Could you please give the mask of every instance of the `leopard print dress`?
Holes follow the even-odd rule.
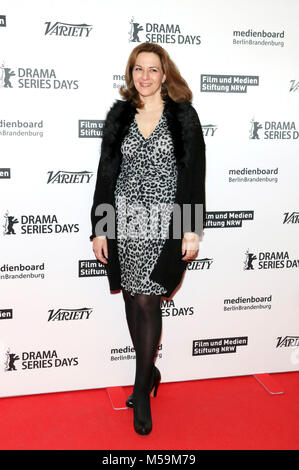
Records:
[[[157,282],[152,281],[149,277],[157,261],[168,234],[168,227],[177,188],[177,169],[172,138],[167,123],[166,117],[163,111],[157,126],[149,137],[145,138],[140,131],[136,119],[133,120],[121,146],[122,156],[121,166],[115,189],[116,228],[117,232],[117,242],[121,276],[121,286],[133,296],[139,293],[161,295],[168,291]]]

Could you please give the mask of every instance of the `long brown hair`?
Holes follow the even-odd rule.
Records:
[[[163,73],[166,75],[166,79],[161,88],[161,96],[164,101],[168,95],[176,102],[192,101],[192,93],[187,83],[181,75],[177,67],[170,57],[166,50],[156,43],[144,42],[134,48],[129,57],[126,68],[125,76],[126,86],[122,85],[119,91],[122,97],[127,100],[131,100],[132,104],[137,108],[142,108],[143,104],[135,87],[133,82],[132,71],[139,53],[144,52],[151,52],[157,54],[160,59]]]

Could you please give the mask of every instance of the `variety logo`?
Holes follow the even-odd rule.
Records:
[[[196,259],[189,262],[188,263],[186,269],[191,271],[200,270],[209,270],[214,260],[211,258],[204,258],[200,259]]]
[[[14,69],[10,67],[6,66],[3,61],[0,66],[0,87],[7,88],[13,88],[13,87],[29,89],[53,89],[74,90],[79,88],[79,84],[78,80],[71,80],[58,78],[57,73],[54,69],[46,68],[19,67]]]
[[[46,26],[45,35],[49,35],[73,37],[89,37],[90,32],[93,28],[92,25],[82,24],[70,24],[56,21],[58,22],[53,23],[49,22],[45,22]]]
[[[299,336],[286,336],[284,337],[277,337],[278,341],[276,347],[298,347],[299,345]]]
[[[246,310],[261,309],[271,309],[272,295],[264,297],[253,297],[255,296],[247,297],[241,297],[224,299],[224,311]]]
[[[80,320],[84,319],[88,320],[90,316],[93,311],[93,309],[87,308],[82,308],[78,309],[59,309],[56,311],[52,309],[48,311],[50,315],[49,316],[48,321],[59,321]]]
[[[215,75],[201,74],[201,85],[200,92],[208,92],[243,93],[247,93],[248,86],[259,86],[259,76],[232,75]]]
[[[13,317],[13,310],[11,309],[0,309],[0,320],[5,319],[12,319]]]
[[[299,91],[299,81],[293,80],[291,80],[290,83],[290,87],[289,92],[292,92]]]
[[[205,228],[237,228],[242,227],[242,222],[252,220],[254,219],[254,210],[248,211],[225,211],[207,212],[206,215]]]
[[[136,22],[133,16],[130,21],[129,42],[151,42],[165,44],[173,44],[196,45],[201,45],[201,35],[184,34],[180,25],[155,23],[148,23],[150,22],[142,23]]]
[[[251,122],[249,137],[251,139],[260,139],[260,138],[273,140],[298,139],[299,133],[296,128],[296,125],[294,121],[267,121],[261,122],[257,121],[253,118]]]
[[[288,251],[274,252],[260,252],[256,254],[248,250],[246,252],[246,258],[244,262],[244,270],[254,270],[254,263],[258,264],[257,269],[272,269],[295,268],[299,268],[299,259],[291,259],[289,255]]]
[[[51,183],[52,184],[56,183],[59,184],[76,184],[89,183],[92,176],[93,176],[93,172],[83,171],[79,172],[75,172],[65,171],[60,170],[54,173],[54,171],[48,171],[48,179],[47,184]]]
[[[292,223],[292,224],[297,223],[299,223],[299,212],[291,212],[293,213],[286,212],[285,214],[284,212],[284,217],[283,224],[287,224]]]
[[[192,356],[196,356],[216,354],[235,353],[237,349],[237,346],[248,346],[248,336],[243,337],[230,337],[226,338],[206,339],[194,340],[192,350]]]
[[[6,16],[4,15],[0,15],[0,27],[6,27]]]
[[[215,133],[218,128],[218,126],[210,124],[208,125],[202,125],[202,129],[204,136],[209,137],[213,137]]]
[[[0,168],[0,179],[10,179],[11,177],[11,169],[9,168]]]
[[[181,308],[176,307],[174,302],[175,301],[171,300],[170,301],[162,299],[161,302],[161,306],[162,316],[165,317],[175,317],[186,316],[190,316],[194,315],[194,308],[193,306],[189,307],[179,307]]]
[[[15,371],[21,368],[22,370],[37,369],[49,368],[54,367],[70,367],[78,365],[78,357],[59,357],[56,350],[52,350],[32,351],[29,352],[25,351],[20,354],[11,352],[9,348],[6,354],[5,371]],[[22,361],[20,363],[16,361]]]
[[[16,224],[20,224],[21,234],[42,234],[75,233],[79,232],[79,224],[59,224],[56,215],[21,215],[20,220],[14,216],[10,215],[8,211],[7,211],[4,217],[5,218],[4,231],[4,235],[16,235],[15,228]]]
[[[278,39],[284,39],[285,33],[284,31],[278,32],[272,32],[261,30],[263,31],[254,31],[251,29],[246,30],[248,31],[238,30],[233,31],[233,44],[238,45],[255,45],[262,46],[260,45],[273,46],[279,46],[284,47],[284,41]],[[235,37],[242,37],[242,39],[235,39]]]
[[[253,182],[272,182],[277,183],[279,179],[275,176],[269,176],[272,175],[278,175],[278,167],[274,169],[266,168],[257,168],[249,169],[251,168],[235,169],[228,169],[229,174],[234,176],[229,176],[228,181],[231,182],[246,182],[244,183]]]

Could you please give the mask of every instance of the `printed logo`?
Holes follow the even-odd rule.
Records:
[[[140,23],[134,20],[133,16],[130,21],[129,38],[129,42],[137,43],[144,42],[151,42],[163,44],[173,44],[196,45],[201,45],[201,35],[183,34],[183,28],[178,24],[170,24],[152,23],[148,22],[144,23]]]
[[[0,168],[0,179],[10,179],[11,177],[11,169],[9,168]]]
[[[39,265],[25,265],[21,263],[19,265],[15,265],[3,264],[0,268],[0,279],[3,280],[26,279],[44,279],[45,277],[44,270],[45,272],[45,264],[43,263]],[[17,272],[19,274],[10,274]]]
[[[49,314],[48,321],[59,321],[80,320],[84,319],[88,320],[90,316],[93,311],[93,309],[87,308],[82,308],[78,309],[59,309],[55,312],[54,309],[48,310]]]
[[[19,368],[19,362],[17,369],[16,361],[21,360],[21,369],[26,370],[39,369],[55,367],[70,367],[78,365],[78,357],[59,357],[56,350],[48,350],[23,352],[19,355],[15,353],[11,353],[9,348],[6,354],[5,371],[17,371]]]
[[[0,320],[5,319],[12,319],[13,317],[13,310],[11,309],[0,309]]]
[[[43,131],[38,129],[43,129],[44,125],[43,120],[39,121],[19,121],[21,120],[14,121],[10,121],[3,119],[0,122],[0,136],[19,136],[24,137],[22,136],[37,137],[43,137]],[[17,130],[10,130],[13,129],[19,129]]]
[[[196,259],[189,262],[188,263],[186,269],[189,270],[193,271],[198,270],[209,270],[214,260],[211,258],[203,258],[201,259]]]
[[[228,177],[228,182],[243,182],[247,183],[254,182],[271,182],[278,183],[278,177],[274,176],[268,176],[271,175],[278,175],[278,167],[274,169],[266,168],[257,168],[229,169],[228,171],[229,175],[234,175]]]
[[[246,31],[241,31],[237,30],[233,31],[233,45],[242,45],[275,46],[279,46],[284,47],[284,42],[283,40],[285,35],[285,31],[279,32],[272,32],[261,30],[263,31],[253,31],[251,28]],[[242,37],[242,39],[235,39],[235,37]]]
[[[181,307],[179,308],[175,306],[174,300],[166,300],[162,299],[161,302],[161,306],[162,316],[165,317],[175,317],[190,316],[194,315],[194,308],[193,306],[187,307]]]
[[[215,133],[218,128],[218,126],[210,124],[208,125],[202,125],[202,129],[204,136],[209,137],[213,137]]]
[[[299,81],[294,80],[290,80],[290,87],[289,92],[294,92],[299,91]]]
[[[247,297],[241,297],[224,299],[224,305],[223,310],[226,311],[244,310],[265,309],[271,309],[272,295],[265,297],[253,297],[255,296]]]
[[[55,173],[53,172],[55,171],[49,171],[47,172],[49,176],[48,179],[47,184],[55,184],[53,183],[62,184],[76,184],[89,183],[92,176],[93,176],[93,172],[84,171],[78,172],[64,171],[60,170]]]
[[[4,229],[4,235],[16,235],[15,228],[16,224],[20,223],[20,228],[21,234],[46,234],[75,233],[79,232],[79,224],[59,224],[58,220],[56,215],[21,215],[18,220],[15,216],[9,215],[8,211],[4,215],[5,220]]]
[[[6,27],[6,16],[4,15],[0,15],[0,27]]]
[[[110,351],[110,361],[132,360],[136,359],[135,351],[134,347],[128,346],[124,346],[126,347],[118,348],[112,348]],[[155,354],[155,358],[162,358],[162,344],[160,344],[157,348],[157,353]]]
[[[215,354],[234,353],[237,351],[237,346],[248,346],[248,336],[243,337],[232,337],[224,338],[206,339],[194,340],[192,344],[192,356],[198,356]]]
[[[5,371],[13,371],[17,370],[15,363],[16,361],[20,360],[20,358],[17,354],[13,353],[10,352],[10,349],[8,349],[6,353]]]
[[[78,137],[81,138],[102,138],[103,127],[105,122],[105,120],[79,120],[79,132]]]
[[[263,122],[257,121],[253,118],[250,122],[251,122],[249,136],[250,139],[278,140],[298,139],[299,133],[296,128],[296,125],[294,121],[265,121]]]
[[[0,66],[0,88],[11,88],[15,87],[25,89],[52,89],[75,90],[79,88],[79,81],[73,79],[71,80],[59,78],[55,69],[45,68],[22,67],[12,68],[5,65],[3,60]]]
[[[254,270],[257,263],[257,269],[272,269],[295,268],[299,268],[299,259],[290,259],[288,251],[274,252],[260,252],[256,254],[248,250],[246,252],[246,258],[244,262],[243,261],[244,266],[243,270]]]
[[[292,224],[297,223],[299,223],[299,212],[291,212],[293,213],[286,212],[285,214],[284,212],[284,217],[283,224],[287,224],[292,223]]]
[[[107,274],[106,270],[105,265],[98,260],[97,259],[95,260],[79,260],[78,265],[78,277],[89,277],[102,276],[106,276]]]
[[[89,37],[90,32],[93,28],[92,25],[82,24],[71,24],[60,22],[56,22],[52,24],[51,22],[45,22],[46,26],[45,35],[50,35],[72,37]]]
[[[259,86],[259,76],[232,75],[201,74],[201,85],[200,92],[237,93],[247,93],[247,88],[250,86]]]
[[[281,337],[277,337],[278,342],[277,343],[276,348],[281,347],[295,347],[299,346],[299,336],[284,336],[286,337],[279,336]]]
[[[254,213],[253,209],[248,211],[224,211],[206,212],[205,228],[237,228],[242,227],[242,222],[252,220],[254,219]]]

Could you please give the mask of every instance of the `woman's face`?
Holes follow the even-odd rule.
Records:
[[[161,91],[161,84],[165,81],[166,77],[163,72],[161,62],[159,57],[157,54],[150,52],[140,52],[136,58],[136,61],[132,71],[132,75],[134,84],[136,89],[141,96],[144,97],[152,96]]]

